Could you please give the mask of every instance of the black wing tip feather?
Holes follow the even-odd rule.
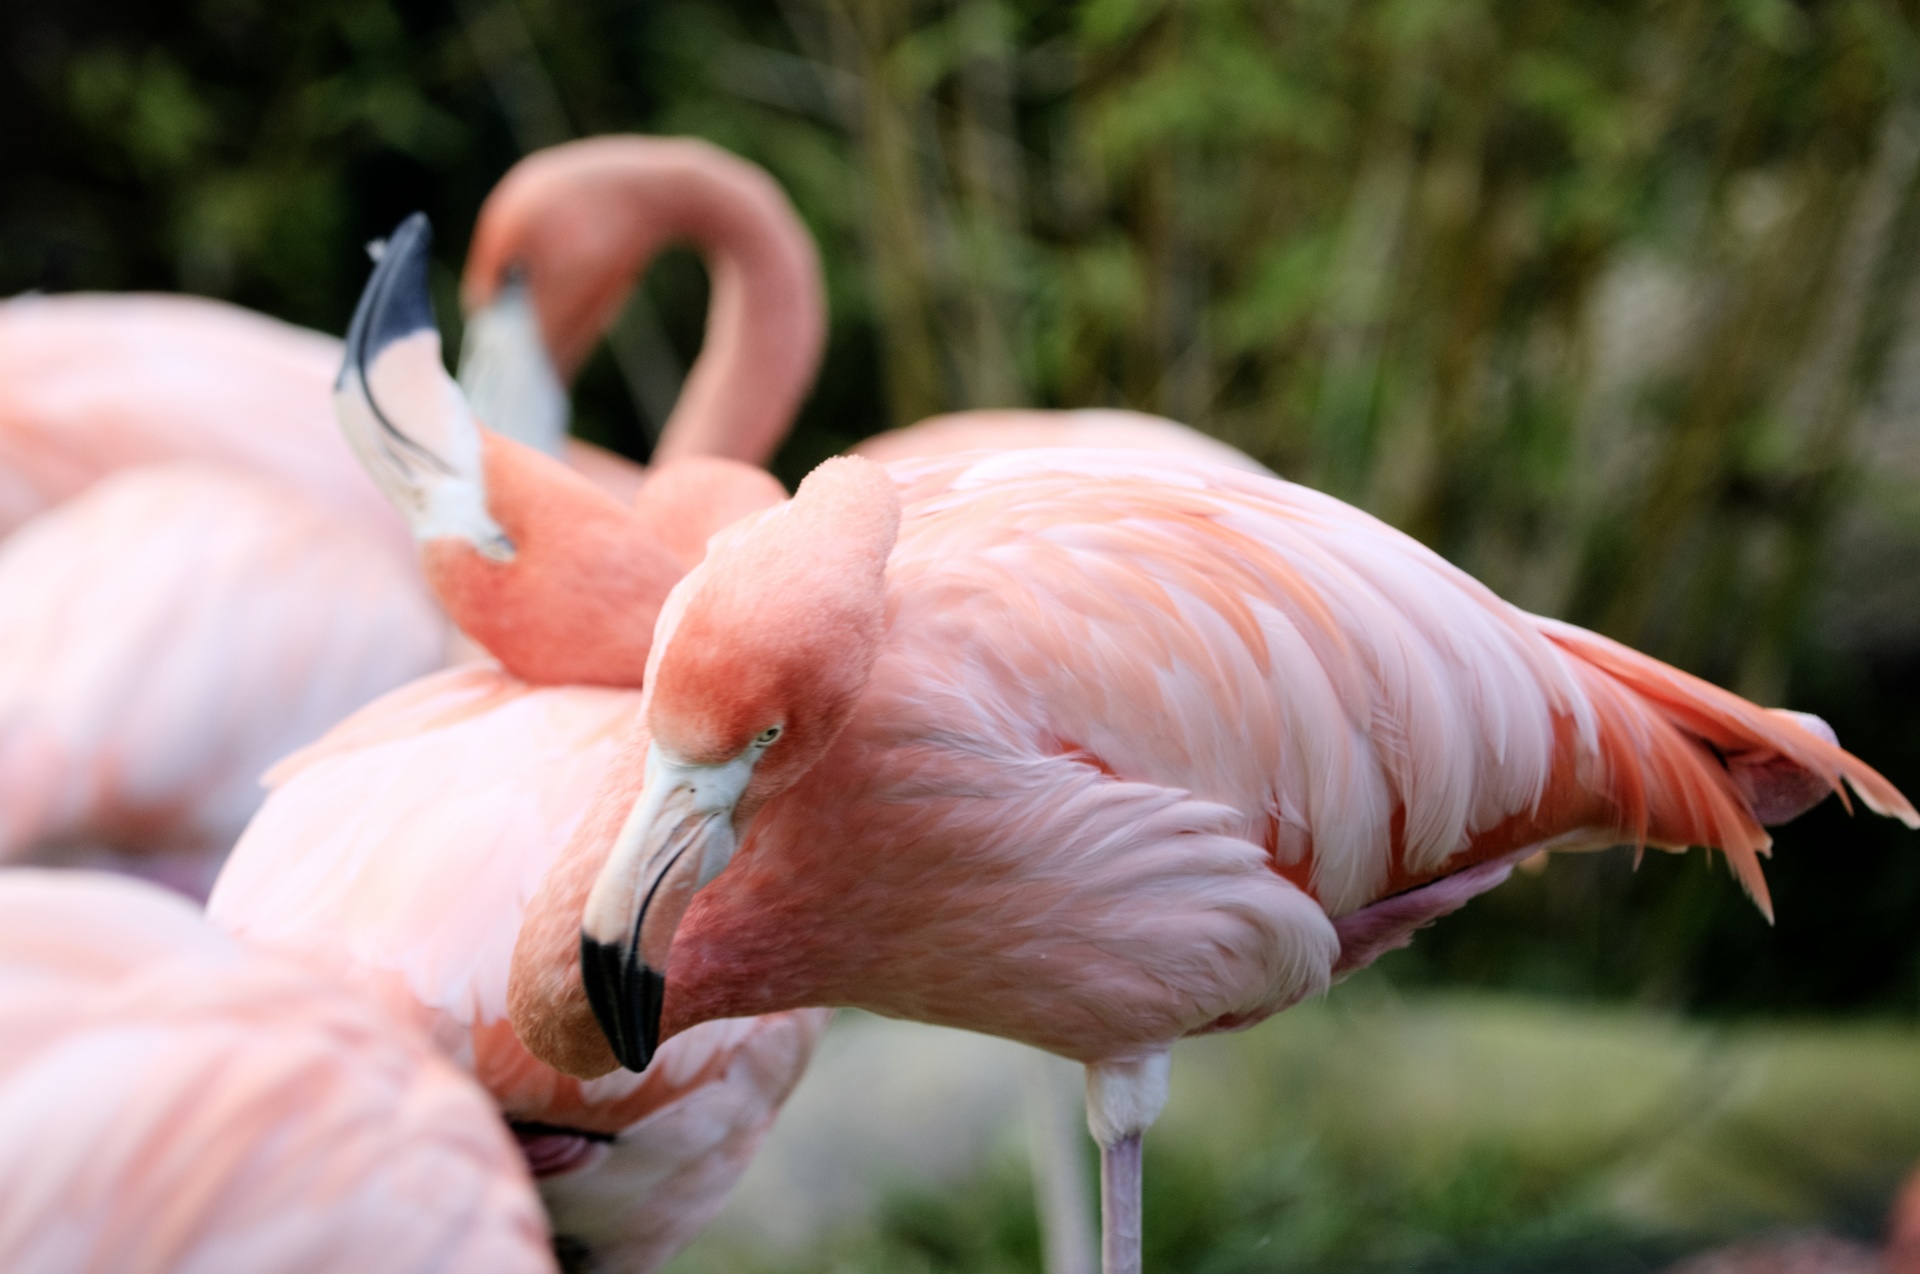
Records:
[[[349,370],[358,370],[364,380],[366,366],[389,345],[423,330],[438,330],[427,280],[433,231],[425,213],[417,212],[406,218],[384,242],[372,248],[376,262],[354,312],[346,337],[345,358],[338,385],[344,385]]]

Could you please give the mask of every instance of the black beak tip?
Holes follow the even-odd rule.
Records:
[[[380,248],[373,271],[359,301],[346,338],[347,367],[358,366],[364,376],[366,366],[388,345],[423,329],[437,330],[428,283],[432,230],[426,214],[417,212],[406,218]]]
[[[645,1070],[658,1049],[665,988],[664,975],[643,963],[629,946],[603,943],[583,933],[581,940],[582,975],[589,1002],[599,1026],[621,1067],[637,1072]]]

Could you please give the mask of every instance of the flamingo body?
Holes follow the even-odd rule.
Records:
[[[121,471],[31,521],[0,545],[0,860],[49,846],[197,850],[218,858],[260,802],[259,776],[266,766],[368,699],[438,665],[446,627],[409,561],[386,551],[375,534],[345,523],[281,483],[200,462],[182,461]]]
[[[1264,474],[1271,472],[1236,449],[1191,428],[1155,415],[1116,409],[1035,410],[1031,409],[986,409],[940,415],[868,438],[851,449],[851,453],[883,463],[948,456],[971,451],[1084,447],[1161,452],[1184,455]]]
[[[0,304],[0,533],[65,500],[111,473],[134,466],[184,459],[208,461],[272,479],[378,537],[399,554],[408,551],[405,526],[341,443],[328,396],[341,359],[338,340],[223,303],[189,296],[76,294],[20,297]]]
[[[212,928],[187,904],[142,884],[91,874],[13,871],[0,879],[0,1267],[46,1274],[187,1274],[231,1270],[384,1274],[531,1274],[555,1270],[538,1202],[510,1139],[472,1083],[436,1055],[425,1039],[357,998],[290,964],[252,954]]]
[[[718,1210],[808,1062],[827,1015],[817,1011],[711,1024],[684,1037],[648,1071],[583,1084],[537,1061],[522,1047],[507,1021],[508,964],[526,905],[593,804],[602,773],[616,761],[639,700],[637,692],[591,687],[532,687],[487,664],[438,673],[373,703],[271,773],[272,794],[237,846],[208,904],[213,922],[253,942],[290,953],[361,985],[424,1028],[485,1087],[521,1132],[558,1232],[590,1249],[602,1269],[652,1270],[687,1242]]]
[[[732,869],[697,897],[674,941],[666,1026],[808,1003],[842,1004],[1004,1035],[1088,1062],[1131,1056],[1191,1033],[1251,1023],[1327,985],[1343,948],[1335,921],[1465,868],[1539,847],[1716,844],[1762,899],[1756,856],[1768,843],[1739,785],[1775,756],[1820,776],[1845,773],[1876,807],[1911,814],[1891,787],[1787,714],[1768,713],[1593,635],[1517,611],[1416,543],[1342,503],[1302,488],[1193,461],[1058,451],[963,457],[895,467],[905,514],[887,566],[886,634],[852,722],[807,776],[759,813]],[[763,653],[761,638],[719,620],[765,601],[760,624],[778,631],[780,594],[745,581],[745,547],[684,580],[656,638],[656,677],[678,669],[685,688],[652,687],[686,715],[723,702]],[[678,663],[678,632],[699,622]]]

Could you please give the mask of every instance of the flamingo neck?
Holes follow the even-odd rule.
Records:
[[[466,290],[469,307],[488,302],[509,264],[524,264],[550,356],[563,379],[571,379],[615,318],[644,270],[665,245],[684,241],[701,253],[712,282],[704,344],[654,452],[657,461],[704,453],[764,465],[786,434],[817,369],[825,338],[825,299],[818,254],[810,235],[777,184],[762,169],[709,144],[692,140],[609,136],[551,148],[518,165],[490,198],[476,231]]]
[[[652,540],[644,523],[630,510],[554,460],[497,435],[483,433],[483,459],[489,510],[516,548],[511,561],[488,560],[465,541],[451,538],[428,541],[423,550],[427,579],[457,625],[516,676],[536,684],[597,684],[636,688],[641,686],[660,605],[686,569],[677,557]]]

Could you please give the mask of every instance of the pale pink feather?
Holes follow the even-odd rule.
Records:
[[[544,1217],[511,1140],[477,1087],[438,1056],[423,1037],[361,1000],[295,966],[250,952],[213,929],[187,904],[146,885],[94,874],[13,871],[0,876],[0,1152],[0,1268],[56,1274],[221,1274],[238,1269],[294,1274],[452,1274],[554,1271]]]
[[[119,472],[30,522],[0,544],[0,860],[60,846],[225,851],[260,801],[259,775],[269,764],[374,696],[439,664],[447,630],[409,559],[278,482],[198,462],[177,462]]]
[[[187,296],[76,294],[22,297],[0,304],[0,532],[72,496],[108,474],[127,467],[181,459],[209,461],[274,479],[399,550],[408,547],[406,526],[348,452],[332,413],[330,392],[342,358],[338,340],[220,302]]]
[[[623,1073],[582,1084],[538,1063],[522,1048],[506,1022],[506,977],[524,909],[581,819],[634,718],[639,692],[587,687],[530,687],[490,665],[475,665],[430,676],[371,705],[274,770],[272,795],[234,850],[208,904],[213,921],[237,934],[359,981],[423,1023],[452,1057],[474,1070],[510,1119],[618,1133],[607,1152],[580,1155],[577,1169],[541,1181],[559,1231],[588,1245],[609,1270],[653,1270],[688,1241],[720,1206],[805,1066],[826,1020],[819,1011],[713,1023],[673,1041],[643,1076]]]

